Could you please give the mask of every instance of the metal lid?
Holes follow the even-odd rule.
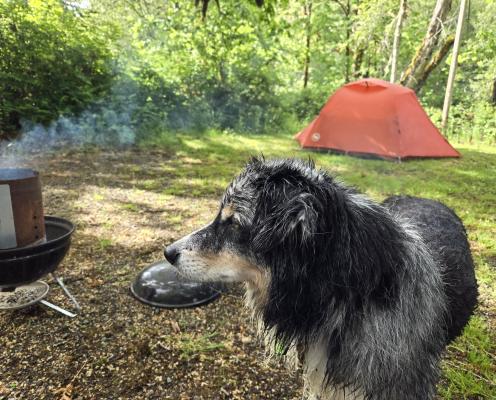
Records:
[[[193,307],[208,303],[219,297],[223,286],[219,283],[208,283],[191,281],[181,276],[177,273],[177,269],[170,264],[165,260],[154,263],[140,272],[130,287],[132,294],[139,300],[146,304],[158,307],[167,308],[178,308]]]

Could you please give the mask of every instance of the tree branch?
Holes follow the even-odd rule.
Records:
[[[341,8],[343,12],[346,16],[348,16],[350,12],[350,10],[345,4],[338,0],[331,0],[334,2],[338,4]]]
[[[452,0],[437,0],[426,34],[410,64],[401,77],[400,83],[415,90],[425,71],[425,69],[430,62],[433,54],[438,44],[440,38],[443,25],[446,20],[452,4]]]
[[[496,105],[496,79],[494,79],[493,84],[492,92],[491,101],[493,105]]]
[[[442,44],[440,48],[437,52],[433,57],[423,72],[423,74],[419,76],[415,85],[414,90],[417,92],[421,90],[427,79],[433,70],[437,68],[437,67],[442,61],[450,50],[453,45],[455,39],[454,35],[449,35]]]

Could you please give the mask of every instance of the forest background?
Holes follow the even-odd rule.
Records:
[[[390,79],[395,28],[402,8],[403,12],[395,81],[413,88],[435,124],[439,126],[459,7],[458,0],[309,0],[223,1],[111,0],[89,1],[31,0],[0,0],[0,139],[6,139],[34,129],[41,135],[67,135],[82,141],[131,143],[165,133],[215,130],[235,132],[276,132],[295,133],[318,112],[331,93],[345,83],[364,77]],[[447,136],[458,141],[496,143],[496,0],[471,0],[467,8]],[[439,6],[437,21],[433,28],[431,20]],[[413,65],[423,57],[423,65]]]

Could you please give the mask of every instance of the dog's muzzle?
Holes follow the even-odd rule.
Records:
[[[168,261],[173,265],[176,263],[180,255],[180,251],[178,247],[173,244],[171,245],[166,247],[164,251],[164,255],[167,260]]]
[[[174,242],[168,246],[164,250],[164,255],[167,260],[173,265],[177,263],[180,256],[182,250],[188,251],[192,250],[194,242],[198,240],[198,235],[206,229],[210,225],[208,225]]]

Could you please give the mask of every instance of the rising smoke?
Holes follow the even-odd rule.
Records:
[[[131,118],[136,106],[129,100],[124,106],[108,103],[95,104],[85,111],[78,115],[62,116],[47,126],[34,123],[28,120],[21,121],[21,132],[17,138],[9,141],[0,141],[0,167],[18,167],[29,163],[33,157],[40,158],[60,149],[72,149],[92,145],[117,148],[134,144],[136,139],[136,134]]]

